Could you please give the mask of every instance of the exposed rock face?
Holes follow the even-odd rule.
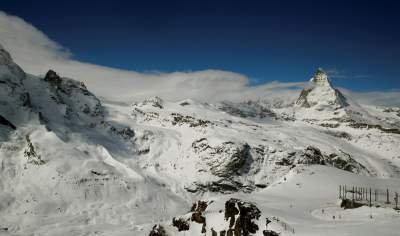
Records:
[[[68,123],[75,125],[94,126],[103,120],[104,116],[104,110],[100,101],[96,96],[89,92],[84,83],[67,78],[62,78],[54,70],[49,70],[43,80],[30,79],[25,82],[26,86],[32,88],[31,92],[31,102],[34,108],[40,113],[40,117],[42,121],[48,122],[48,126],[54,130],[57,126],[52,124],[61,122]],[[46,107],[41,106],[45,102],[47,102]]]
[[[60,85],[62,80],[60,76],[58,76],[58,75],[55,71],[51,70],[49,70],[46,74],[44,78],[44,80],[48,82],[53,85],[58,86]]]
[[[178,113],[173,113],[171,114],[172,118],[172,122],[171,120],[172,125],[184,125],[188,124],[190,128],[191,127],[206,127],[211,125],[212,124],[210,121],[201,119],[198,119],[191,116],[186,115],[182,115]]]
[[[264,236],[279,236],[280,234],[274,231],[270,230],[264,230],[263,233]]]
[[[311,146],[308,146],[305,150],[300,156],[300,157],[297,161],[298,164],[305,164],[309,165],[316,164],[324,165],[325,163],[324,157],[319,149]]]
[[[156,96],[155,97],[151,97],[146,99],[143,101],[139,103],[134,103],[133,106],[141,107],[150,106],[161,109],[163,109],[163,106],[164,102],[160,97]]]
[[[250,233],[255,234],[259,229],[258,225],[254,221],[259,219],[261,215],[260,211],[254,204],[242,201],[238,199],[232,198],[225,203],[225,220],[229,221],[229,229],[225,232],[229,235],[241,236],[241,235],[246,236],[250,235]]]
[[[6,126],[7,126],[12,129],[15,130],[16,128],[16,126],[12,124],[12,123],[2,116],[0,114],[0,124]]]
[[[198,202],[193,204],[192,207],[191,212],[193,212],[191,219],[191,220],[200,224],[205,224],[205,218],[203,215],[203,214],[206,209],[208,205],[207,202],[203,201],[198,201]]]
[[[350,127],[360,129],[378,129],[382,131],[382,132],[389,133],[400,134],[400,129],[394,128],[385,128],[380,125],[374,124],[361,123],[355,122],[353,122],[349,124]]]
[[[203,138],[192,142],[192,148],[194,155],[199,156],[198,169],[210,173],[216,177],[214,180],[205,182],[195,182],[186,188],[189,192],[208,191],[226,193],[240,191],[249,192],[255,189],[254,183],[244,182],[238,179],[243,176],[248,174],[252,171],[257,171],[250,165],[254,162],[254,158],[257,158],[262,155],[257,153],[246,143],[239,143],[230,141],[224,142],[218,145],[211,146],[207,138]]]
[[[240,104],[225,102],[221,103],[219,109],[225,112],[234,116],[238,116],[244,118],[257,118],[261,119],[267,117],[276,118],[276,114],[271,110],[261,103],[256,102],[252,101],[246,101],[248,102],[238,103]]]
[[[310,82],[310,88],[304,88],[296,102],[296,105],[307,108],[315,106],[320,107],[317,109],[322,109],[322,107],[328,106],[334,109],[342,108],[348,105],[345,98],[340,91],[334,88],[331,83],[326,72],[320,68],[319,68],[311,79]]]
[[[190,229],[190,225],[188,221],[189,220],[187,220],[183,218],[173,218],[172,223],[172,225],[178,229],[178,231],[188,231]]]
[[[24,71],[16,64],[14,62],[10,54],[0,45],[0,77],[2,77],[2,75],[7,75],[9,80],[14,80],[14,82],[19,82],[16,80],[19,80],[24,79],[26,75]]]
[[[352,209],[361,207],[365,205],[365,204],[353,201],[349,199],[342,199],[340,202],[340,207],[346,209]]]
[[[159,225],[155,225],[149,234],[149,236],[168,236],[168,235],[165,230],[163,226]]]
[[[244,171],[244,168],[247,161],[251,161],[250,148],[249,144],[243,143],[225,142],[220,145],[213,147],[209,146],[207,139],[203,138],[192,143],[192,147],[195,152],[201,155],[202,159],[206,162],[212,174],[221,177],[229,177],[240,174],[240,171]]]
[[[225,142],[220,146],[216,147],[216,149],[210,154],[223,154],[221,159],[217,158],[215,162],[209,163],[211,167],[211,173],[217,176],[224,177],[228,177],[236,174],[240,174],[239,172],[245,165],[247,160],[251,158],[249,153],[250,147],[246,144],[236,145],[231,142]]]
[[[203,215],[206,209],[207,209],[208,203],[204,201],[198,201],[198,202],[193,204],[191,211],[192,212],[191,221],[201,224],[202,224],[202,229],[201,233],[206,233],[206,219],[204,215]]]
[[[365,166],[359,163],[351,157],[351,155],[342,151],[339,152],[341,153],[333,153],[329,155],[326,159],[326,162],[331,165],[337,168],[354,173],[359,174],[364,173],[368,173],[368,171]]]
[[[225,204],[222,209],[218,210],[218,214],[215,210],[210,211],[213,220],[208,221],[208,213],[205,209],[215,202],[211,201],[209,202],[199,201],[193,204],[190,213],[183,216],[173,218],[172,222],[172,226],[176,228],[178,232],[185,231],[184,234],[193,235],[197,235],[200,233],[203,235],[246,236],[254,235],[259,231],[261,226],[258,225],[261,212],[254,203],[244,201],[234,198],[230,198]],[[150,233],[159,232],[160,226],[155,225]],[[201,230],[197,227],[192,224],[202,224]],[[160,234],[149,234],[156,236]],[[222,226],[220,222],[225,222]]]
[[[316,84],[317,85],[324,86],[328,86],[332,87],[331,82],[329,81],[327,73],[321,68],[318,68],[314,76],[310,81]]]
[[[30,104],[29,94],[28,94],[23,85],[23,82],[27,77],[25,73],[18,65],[14,63],[9,53],[0,46],[0,109],[2,112],[2,116],[8,120],[12,120],[13,126],[19,126],[20,123],[24,122],[27,117]]]
[[[342,151],[338,153],[325,154],[321,152],[318,148],[312,146],[308,146],[304,151],[293,152],[289,153],[287,157],[280,160],[276,164],[280,165],[289,166],[295,166],[296,164],[311,165],[329,165],[334,167],[340,169],[358,174],[367,174],[369,173],[366,167],[359,163],[351,157],[351,155]]]
[[[208,182],[204,183],[198,182],[193,183],[191,186],[187,186],[185,189],[189,192],[205,192],[209,191],[212,192],[227,193],[231,193],[241,191],[246,193],[250,193],[251,192],[255,189],[255,185],[246,185],[239,181],[236,181],[232,178],[228,178],[226,179],[222,179],[215,181]]]
[[[29,158],[28,159],[28,162],[37,165],[42,165],[46,163],[46,161],[42,160],[41,155],[37,153],[37,152],[34,146],[29,137],[29,135],[26,135],[27,146],[24,152],[25,157]]]

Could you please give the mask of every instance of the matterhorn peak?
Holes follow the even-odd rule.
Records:
[[[325,86],[329,86],[332,87],[331,83],[328,77],[328,75],[322,68],[318,68],[314,76],[309,81],[315,85]]]
[[[296,105],[307,108],[310,107],[317,106],[320,111],[322,107],[331,107],[335,109],[343,107],[347,105],[345,97],[336,89],[332,85],[329,79],[328,75],[322,68],[318,68],[316,72],[310,81],[310,87],[306,88],[301,92],[300,96],[296,102]]]

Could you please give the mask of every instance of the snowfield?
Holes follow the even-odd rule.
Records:
[[[397,235],[400,228],[400,213],[391,207],[363,207],[352,209],[340,208],[339,185],[356,186],[400,192],[400,108],[374,107],[357,104],[334,88],[323,71],[319,70],[296,101],[274,104],[266,100],[237,103],[226,101],[216,104],[210,104],[189,100],[173,102],[154,97],[141,101],[116,103],[100,100],[81,82],[61,77],[54,71],[49,71],[44,78],[27,74],[14,62],[6,50],[0,47],[0,235],[233,235]]]

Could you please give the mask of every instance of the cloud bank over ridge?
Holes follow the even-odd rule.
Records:
[[[112,68],[73,60],[72,53],[62,46],[48,38],[45,34],[21,18],[9,15],[0,11],[0,43],[12,56],[15,62],[21,66],[28,74],[43,75],[49,69],[55,70],[62,76],[74,78],[83,82],[97,95],[107,100],[118,101],[133,101],[156,95],[169,100],[181,100],[187,98],[203,101],[213,102],[223,100],[230,100],[235,101],[253,99],[285,99],[290,101],[296,98],[300,89],[305,83],[283,83],[276,81],[254,86],[250,86],[250,79],[244,75],[234,72],[219,70],[208,70],[166,73],[158,72],[143,73],[132,71]],[[355,93],[355,98],[365,103],[383,105],[387,104],[394,105],[400,105],[393,102],[393,96],[400,96],[400,92],[374,92],[374,99],[370,99],[369,95],[365,96],[361,93]],[[348,90],[348,94],[354,93]]]

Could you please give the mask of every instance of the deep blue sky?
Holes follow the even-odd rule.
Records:
[[[339,70],[340,75],[333,79],[336,85],[358,90],[400,89],[400,4],[395,1],[320,1],[216,1],[189,1],[116,1],[45,1],[1,0],[0,10],[21,17],[41,30],[52,39],[70,50],[77,60],[126,69],[141,71],[180,71],[210,69],[221,69],[242,73],[250,77],[253,83],[260,83],[273,80],[288,81],[303,81],[309,78],[317,67]]]

